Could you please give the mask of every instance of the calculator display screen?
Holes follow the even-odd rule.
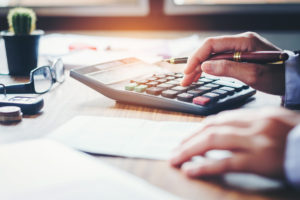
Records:
[[[126,59],[120,60],[101,64],[88,67],[86,67],[76,70],[79,73],[83,74],[100,82],[106,84],[112,84],[120,82],[138,77],[145,76],[151,76],[152,74],[162,72],[162,69],[156,66],[148,64],[136,59],[132,58],[128,58]]]

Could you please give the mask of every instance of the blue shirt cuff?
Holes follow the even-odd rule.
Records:
[[[285,155],[284,164],[284,169],[287,181],[293,186],[298,189],[300,189],[300,139],[300,125],[298,125],[289,133],[287,139]]]
[[[289,54],[289,58],[285,63],[285,83],[286,81],[285,90],[284,103],[285,107],[289,107],[291,108],[300,106],[300,59],[299,55],[295,55],[293,52],[289,51],[284,51]]]

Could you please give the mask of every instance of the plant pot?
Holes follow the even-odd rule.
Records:
[[[6,31],[1,31],[1,35],[3,38],[5,43],[7,59],[9,74],[17,76],[29,76],[31,70],[37,67],[38,59],[39,40],[41,36],[45,33],[40,30],[35,30],[32,34],[28,35],[14,35],[13,33]]]

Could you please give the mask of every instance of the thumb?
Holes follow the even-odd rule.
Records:
[[[217,76],[223,76],[235,78],[249,85],[254,85],[259,77],[260,77],[263,71],[264,66],[259,64],[251,63],[241,63],[232,61],[224,60],[217,60],[213,61],[207,61],[203,63],[202,63],[201,67],[202,71],[208,74],[214,75]]]

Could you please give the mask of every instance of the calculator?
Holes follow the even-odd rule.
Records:
[[[120,102],[170,110],[195,114],[202,115],[209,115],[224,110],[239,106],[247,102],[248,99],[256,93],[256,90],[241,82],[235,79],[222,77],[215,77],[205,74],[197,81],[186,87],[181,86],[180,83],[184,75],[179,72],[170,72],[163,68],[153,64],[146,63],[136,58],[125,58],[122,59],[95,65],[74,69],[70,71],[70,76],[108,97]]]

